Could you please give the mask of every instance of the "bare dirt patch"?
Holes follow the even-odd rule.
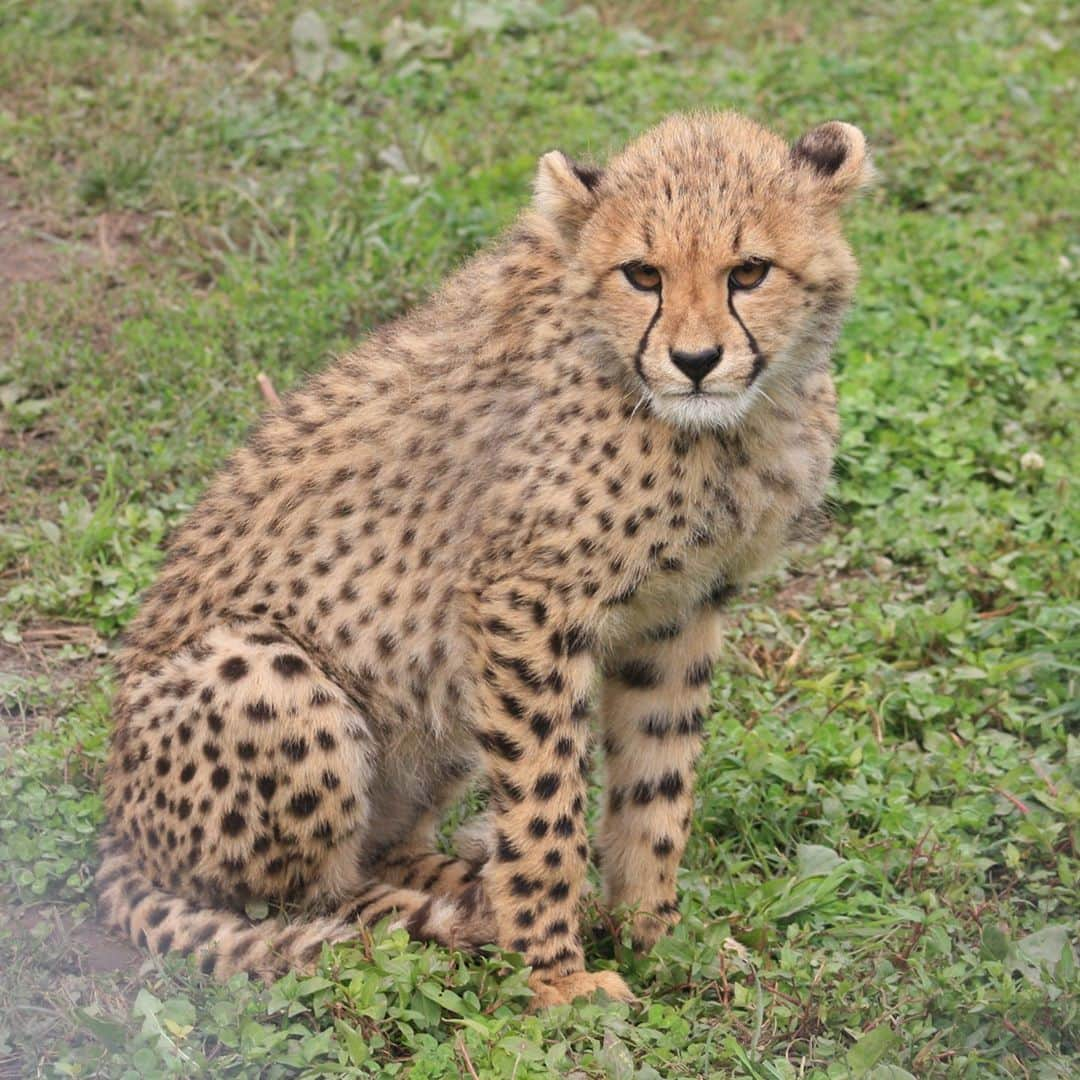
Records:
[[[0,175],[0,296],[16,284],[57,280],[64,276],[66,268],[73,263],[87,264],[92,261],[92,252],[77,240],[73,245],[71,235],[58,220],[50,220],[51,215],[24,208],[18,182],[13,178]]]
[[[80,693],[94,678],[107,651],[105,644],[93,628],[82,624],[39,622],[26,627],[21,632],[22,641],[18,644],[0,643],[0,723],[5,729],[5,740],[9,745],[22,743],[40,727],[54,718],[60,698]]]
[[[18,179],[0,174],[0,298],[18,284],[59,281],[74,270],[98,266],[108,272],[133,260],[142,245],[149,218],[132,212],[104,212],[93,217],[66,217],[57,211],[30,209]]]
[[[18,910],[7,923],[9,931],[24,941],[48,939],[48,951],[55,955],[48,966],[58,974],[94,974],[133,971],[146,959],[131,944],[112,934],[94,917],[80,921],[65,906],[49,904]]]

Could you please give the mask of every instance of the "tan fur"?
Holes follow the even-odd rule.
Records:
[[[107,787],[109,822],[100,886],[109,921],[156,951],[191,950],[217,975],[244,968],[264,976],[311,963],[322,943],[348,939],[359,925],[392,914],[414,934],[458,945],[490,940],[525,954],[542,1004],[598,989],[629,996],[619,976],[585,973],[576,917],[589,853],[585,827],[590,713],[598,692],[608,788],[600,838],[607,903],[627,911],[643,947],[677,917],[675,875],[692,816],[692,781],[719,640],[718,610],[735,589],[816,521],[838,432],[828,356],[856,278],[836,209],[868,175],[862,136],[845,124],[824,125],[792,146],[732,113],[672,117],[594,173],[555,153],[542,158],[534,203],[495,248],[474,258],[433,300],[309,380],[270,415],[215,480],[172,544],[169,558],[132,627],[124,657]],[[492,809],[459,860],[436,853],[435,825],[478,769],[487,778]],[[715,347],[724,351],[695,396],[670,352]],[[729,293],[728,272],[752,256],[773,262],[765,281],[753,291]],[[301,920],[249,925],[241,913],[250,899],[266,899]],[[648,262],[663,275],[658,294],[633,289],[621,267]]]

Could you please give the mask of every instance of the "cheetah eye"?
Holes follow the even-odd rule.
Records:
[[[751,258],[731,270],[729,274],[729,284],[732,289],[743,290],[749,290],[755,288],[763,282],[771,267],[771,262],[761,259]]]
[[[659,270],[651,265],[639,262],[631,262],[622,266],[622,270],[627,279],[634,288],[643,291],[655,292],[659,290],[661,283],[661,275]]]

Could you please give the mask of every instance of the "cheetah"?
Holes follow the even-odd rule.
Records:
[[[585,971],[578,915],[590,856],[586,825],[591,730],[602,736],[605,788],[597,841],[604,904],[627,921],[636,947],[647,950],[679,917],[675,877],[692,821],[694,767],[706,723],[724,603],[818,521],[839,430],[829,359],[858,275],[838,212],[872,173],[860,130],[834,120],[789,143],[739,114],[704,112],[668,118],[598,168],[550,151],[539,160],[532,201],[499,241],[467,262],[433,298],[314,375],[265,416],[177,531],[120,654],[98,889],[107,924],[157,954],[183,950],[215,978],[243,970],[265,979],[313,965],[324,944],[346,941],[386,916],[414,937],[466,948],[489,943],[523,954],[540,1007],[597,991],[632,998],[618,973]],[[436,834],[446,810],[478,779],[489,804],[453,857],[440,851]],[[271,906],[276,917],[256,922],[244,915],[252,901]]]

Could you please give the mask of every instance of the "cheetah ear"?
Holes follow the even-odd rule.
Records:
[[[811,176],[827,202],[838,205],[872,182],[874,175],[863,134],[856,126],[838,121],[830,121],[812,129],[793,144],[790,151],[793,161],[802,172]]]
[[[603,175],[600,169],[575,163],[560,151],[550,151],[540,158],[534,186],[534,204],[539,213],[553,223],[567,241],[573,241],[596,206],[596,189],[600,183]]]

